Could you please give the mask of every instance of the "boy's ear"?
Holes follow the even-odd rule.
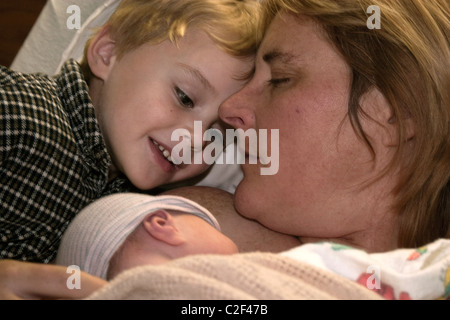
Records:
[[[171,214],[165,210],[158,210],[146,216],[143,221],[143,225],[148,234],[154,238],[158,240],[166,243],[173,246],[177,246],[182,244],[186,241],[181,231],[177,226],[177,222]]]
[[[115,42],[110,36],[108,28],[104,27],[92,40],[89,45],[87,51],[87,57],[88,63],[92,73],[97,77],[103,80],[106,80],[113,65],[116,57],[115,54]]]

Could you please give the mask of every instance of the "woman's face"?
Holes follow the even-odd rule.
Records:
[[[352,238],[355,233],[370,228],[377,228],[377,222],[372,214],[372,209],[377,208],[388,189],[383,179],[373,185],[379,188],[376,192],[371,188],[363,189],[361,185],[379,173],[388,155],[382,143],[380,126],[363,118],[362,123],[377,154],[375,162],[367,146],[355,133],[347,115],[352,71],[344,59],[327,39],[320,26],[311,19],[284,14],[276,17],[269,28],[257,56],[255,74],[250,83],[221,106],[220,113],[222,119],[237,128],[258,130],[262,129],[279,130],[279,172],[274,175],[260,175],[260,164],[243,164],[244,178],[236,190],[235,201],[236,208],[244,215],[260,222],[273,230],[299,236],[304,240],[317,238],[336,239]],[[365,111],[381,122],[381,115],[387,116],[385,101],[376,93],[368,95]]]

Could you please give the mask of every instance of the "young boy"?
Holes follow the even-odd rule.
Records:
[[[0,198],[2,207],[0,212],[0,259],[13,259],[48,263],[54,259],[62,234],[75,215],[93,200],[112,193],[152,189],[158,186],[196,176],[207,169],[205,164],[173,164],[169,156],[177,141],[171,141],[171,133],[177,129],[186,129],[193,133],[194,121],[202,121],[204,130],[210,128],[217,120],[218,107],[227,98],[243,86],[245,77],[253,67],[253,56],[259,41],[257,5],[255,1],[219,0],[123,0],[115,13],[102,29],[87,43],[83,65],[71,60],[63,66],[60,74],[54,78],[41,75],[25,75],[0,67]]]
[[[141,265],[154,264],[161,264],[174,259],[194,254],[204,254],[208,253],[229,254],[238,253],[238,248],[233,241],[220,232],[220,227],[216,219],[208,210],[194,202],[182,197],[165,195],[161,196],[156,196],[128,193],[110,195],[98,200],[86,207],[76,216],[63,236],[56,260],[56,264],[65,266],[76,265],[83,271],[106,280],[110,280],[122,271]]]

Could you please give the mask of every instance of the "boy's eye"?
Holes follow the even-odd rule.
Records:
[[[178,99],[182,105],[183,106],[188,108],[192,108],[194,107],[194,103],[190,98],[189,96],[185,94],[182,90],[177,87],[175,89]]]

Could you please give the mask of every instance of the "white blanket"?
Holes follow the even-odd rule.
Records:
[[[415,299],[450,299],[450,240],[441,239],[421,248],[396,250],[384,253],[372,254],[346,246],[333,243],[321,243],[304,245],[280,254],[262,253],[237,254],[232,256],[210,255],[191,256],[158,266],[144,266],[131,269],[121,274],[106,286],[93,294],[89,299],[171,299],[208,300],[261,299],[265,300],[280,299]]]
[[[135,299],[168,300],[248,300],[260,299],[264,300],[325,299],[382,299],[379,295],[354,282],[306,263],[296,261],[290,258],[275,254],[265,253],[250,253],[230,256],[208,255],[192,256],[176,260],[166,264],[157,266],[144,266],[131,269],[121,274],[104,287],[93,294],[87,299],[96,300],[112,299],[117,300]]]

